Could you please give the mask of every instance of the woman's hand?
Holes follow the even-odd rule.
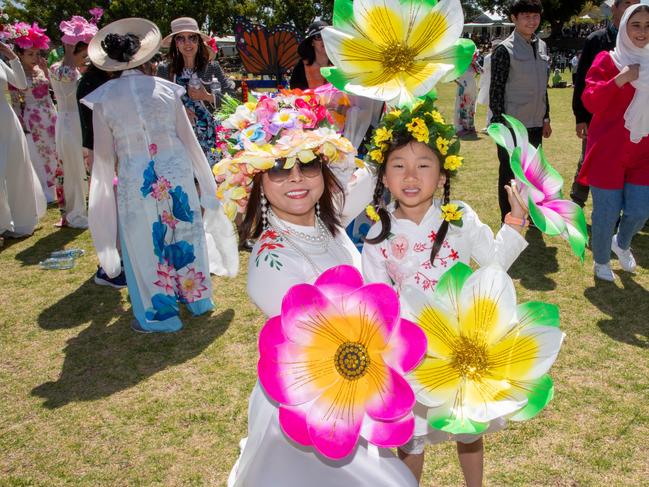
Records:
[[[621,87],[628,83],[638,80],[639,76],[640,64],[632,64],[624,67],[620,72],[614,79],[617,86]]]
[[[213,97],[205,88],[201,83],[200,87],[196,88],[188,87],[188,94],[191,99],[196,100],[209,102],[213,102]]]
[[[1,54],[6,57],[9,61],[13,60],[17,58],[17,56],[8,45],[2,42],[0,42],[0,54]]]

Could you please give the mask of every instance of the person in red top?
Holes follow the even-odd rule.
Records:
[[[628,8],[622,19],[615,50],[601,53],[597,56],[586,77],[586,88],[582,96],[583,105],[594,115],[589,130],[588,144],[584,163],[579,175],[579,183],[590,186],[593,197],[592,230],[592,247],[595,264],[594,269],[596,278],[608,281],[615,281],[610,265],[611,249],[617,256],[624,271],[634,272],[636,263],[630,249],[632,237],[642,228],[649,217],[649,118],[646,107],[649,103],[649,49],[644,48],[649,44],[649,4],[638,4]],[[614,236],[615,224],[620,219],[618,233]]]

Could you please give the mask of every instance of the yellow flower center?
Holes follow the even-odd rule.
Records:
[[[339,346],[335,354],[334,359],[336,369],[341,376],[345,379],[351,381],[357,380],[364,376],[367,372],[370,364],[370,358],[366,348],[361,343],[355,342],[346,342]]]
[[[381,53],[383,59],[382,63],[385,68],[392,75],[409,70],[413,66],[416,54],[416,51],[407,45],[402,44],[397,41],[386,46]]]
[[[487,347],[485,343],[472,340],[464,336],[460,336],[453,345],[451,366],[457,370],[458,374],[464,378],[474,381],[480,381],[489,368],[489,364]]]

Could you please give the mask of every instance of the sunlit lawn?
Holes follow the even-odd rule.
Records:
[[[256,337],[264,318],[248,301],[245,290],[247,254],[242,254],[242,272],[235,280],[213,279],[217,308],[209,317],[185,318],[185,330],[173,335],[141,336],[130,331],[131,312],[126,292],[99,287],[92,282],[96,262],[88,232],[54,228],[58,213],[51,208],[35,234],[26,240],[9,241],[0,253],[0,485],[224,485],[247,427],[247,398],[255,381]],[[649,485],[649,461],[646,448],[649,424],[649,235],[645,230],[633,243],[640,270],[635,276],[619,271],[618,261],[613,261],[618,279],[616,284],[594,283],[590,253],[583,265],[569,251],[568,243],[529,231],[530,246],[511,270],[519,292],[519,300],[541,300],[559,304],[567,338],[553,371],[556,398],[539,417],[527,423],[517,424],[486,438],[486,484],[492,486],[632,486]],[[485,136],[462,143],[466,162],[452,189],[453,196],[470,202],[484,220],[496,228],[498,214],[496,193],[497,163],[495,145]],[[570,186],[579,151],[570,105],[572,89],[550,90],[554,135],[545,143],[548,157]],[[450,486],[462,485],[453,443],[429,448],[423,485]],[[88,254],[70,271],[41,271],[37,264],[51,251],[65,247],[82,247]],[[454,101],[453,86],[441,89],[441,108],[450,118]],[[484,127],[484,106],[476,117],[478,128]]]

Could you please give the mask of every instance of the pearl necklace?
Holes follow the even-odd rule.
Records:
[[[329,241],[333,238],[332,236],[320,218],[316,216],[316,227],[319,232],[315,235],[299,231],[286,225],[276,216],[272,210],[268,210],[270,224],[301,241],[311,244],[322,244],[326,248]]]

